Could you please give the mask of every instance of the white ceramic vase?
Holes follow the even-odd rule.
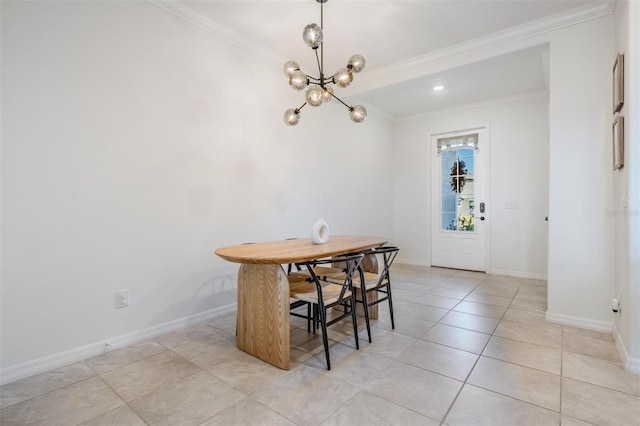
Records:
[[[314,244],[323,244],[327,242],[329,238],[329,228],[327,224],[323,218],[318,218],[313,225],[311,236],[311,238]]]

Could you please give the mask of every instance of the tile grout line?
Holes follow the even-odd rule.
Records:
[[[562,412],[562,382],[563,354],[563,348],[564,326],[561,330],[560,353],[560,397],[558,413],[559,419],[559,424],[561,424]],[[514,299],[520,290],[519,288],[514,297]],[[535,370],[544,372],[543,370],[535,369]],[[526,401],[522,401],[531,404],[533,403]],[[527,368],[531,368],[533,367],[522,366]],[[549,409],[545,407],[541,408]],[[515,363],[514,363],[516,365],[520,365]],[[537,406],[537,404],[532,404]],[[543,346],[545,345],[540,345]],[[554,410],[549,410],[552,411]]]
[[[488,345],[502,319],[506,313],[506,308],[505,311],[502,315],[498,323],[491,333],[489,338],[483,347],[472,367],[469,371],[466,377],[456,395],[450,405],[447,411],[440,422],[440,426],[443,426],[445,421],[459,397],[462,391],[467,384],[469,378],[482,356],[482,354]],[[478,288],[488,277],[487,277],[475,286],[469,293]],[[454,306],[450,312],[456,307]],[[511,299],[513,300],[513,296]]]
[[[544,409],[554,412],[555,411],[543,406],[509,395],[498,392],[497,391],[480,386],[476,386],[489,392],[504,396],[504,397],[516,400],[524,403],[530,405]],[[518,364],[510,361],[506,361],[499,359],[487,356],[481,354],[478,359],[479,362],[480,357],[484,356],[488,358],[495,359],[499,361],[505,362],[526,368],[547,373],[549,373],[539,369]],[[518,289],[514,295],[511,299],[512,299],[507,309],[499,321],[498,326],[503,320],[509,322],[509,320],[504,320],[504,315],[506,315],[506,311],[510,308],[511,304],[515,298],[522,284],[519,284]],[[483,353],[486,347],[491,339],[494,335],[497,325],[491,335],[491,337],[483,349]],[[563,333],[561,333],[561,355],[562,353],[562,337]],[[468,375],[470,376],[473,369],[477,363],[476,362]],[[561,411],[560,410],[557,412],[560,418],[562,416]],[[468,378],[468,376],[467,379],[464,383],[466,386]],[[562,361],[561,363],[561,369],[562,367]],[[516,307],[512,309],[517,309]],[[495,337],[500,337],[499,335]],[[512,338],[508,340],[513,340]],[[548,374],[553,374],[552,372]],[[471,386],[475,386],[477,385],[473,385]],[[562,369],[561,372],[562,375]],[[529,342],[524,342],[527,343]],[[457,395],[456,398],[457,400]]]
[[[444,426],[446,418],[450,415],[451,410],[455,404],[467,383],[471,374],[480,360],[483,355],[482,354],[485,350],[494,336],[497,329],[500,324],[504,319],[504,315],[505,316],[522,285],[522,283],[518,284],[518,289],[511,298],[511,300],[499,320],[498,323],[491,333],[489,339],[483,348],[472,368],[470,369],[468,374],[450,406],[445,415],[440,423],[440,426]],[[498,392],[493,391],[489,389],[484,389],[490,392],[520,401],[531,405],[538,406],[537,404],[531,404],[530,402],[521,400],[508,395],[505,395]],[[472,291],[476,289],[482,285],[483,279]]]
[[[96,372],[96,376],[100,378],[105,385],[119,398],[123,401],[126,406],[139,418],[146,424],[149,424],[138,411],[136,411],[132,404],[142,398],[160,391],[183,381],[207,370],[195,364],[187,358],[161,343],[156,341],[155,339],[150,339],[162,346],[164,350],[156,354],[153,354],[135,361],[101,373]],[[172,383],[169,383],[145,394],[141,395],[130,401],[125,400],[102,376],[102,374],[106,374],[116,370],[148,359],[165,352],[170,352],[190,363],[199,368],[199,370],[180,379]],[[98,417],[123,407],[121,406],[94,417],[94,418]],[[201,340],[209,336],[204,336],[199,339],[192,340],[186,344]]]

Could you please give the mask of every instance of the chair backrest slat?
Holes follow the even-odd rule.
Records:
[[[364,253],[353,253],[329,259],[320,259],[302,262],[298,265],[305,265],[309,272],[311,279],[316,285],[318,292],[318,297],[322,299],[322,278],[314,271],[315,267],[323,265],[329,265],[338,262],[343,266],[345,272],[339,299],[340,301],[344,298],[347,291],[352,291],[353,285],[353,274],[360,269],[360,265],[364,257]]]
[[[379,254],[382,255],[382,271],[380,271],[378,277],[378,281],[376,287],[380,287],[386,280],[390,280],[390,268],[396,257],[399,251],[399,248],[394,246],[383,246],[370,249],[362,253],[368,256],[377,255]]]

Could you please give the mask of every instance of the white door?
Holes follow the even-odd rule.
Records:
[[[488,131],[484,128],[460,132],[431,136],[432,162],[432,259],[431,264],[435,266],[478,271],[486,271],[486,240],[487,226],[490,208],[485,199],[486,173],[486,166],[488,154]]]

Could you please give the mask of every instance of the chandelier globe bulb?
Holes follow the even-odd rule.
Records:
[[[289,60],[284,64],[283,71],[286,76],[290,78],[293,72],[298,71],[300,70],[300,66],[297,62],[293,60]]]
[[[353,72],[357,73],[363,70],[365,66],[366,62],[364,57],[362,55],[358,54],[353,54],[349,59],[347,67],[349,69]]]
[[[334,75],[334,82],[339,86],[344,88],[349,86],[353,80],[353,73],[347,68],[339,68]]]
[[[287,109],[284,114],[283,119],[284,123],[289,126],[294,126],[298,124],[300,117],[299,110],[295,109]]]
[[[306,99],[308,104],[312,106],[320,106],[323,101],[323,89],[318,85],[314,84],[310,85],[306,92]]]
[[[363,106],[359,105],[356,105],[352,107],[351,106],[349,114],[352,121],[356,123],[360,123],[364,120],[367,115],[367,111],[366,110]]]
[[[323,100],[324,102],[328,102],[331,101],[333,93],[333,88],[330,86],[324,86],[323,93]]]
[[[323,32],[320,26],[314,23],[306,25],[302,33],[303,40],[310,48],[317,49],[323,41]]]
[[[307,87],[309,81],[305,73],[299,70],[291,73],[291,75],[289,78],[289,84],[294,90],[298,91],[302,90]]]

